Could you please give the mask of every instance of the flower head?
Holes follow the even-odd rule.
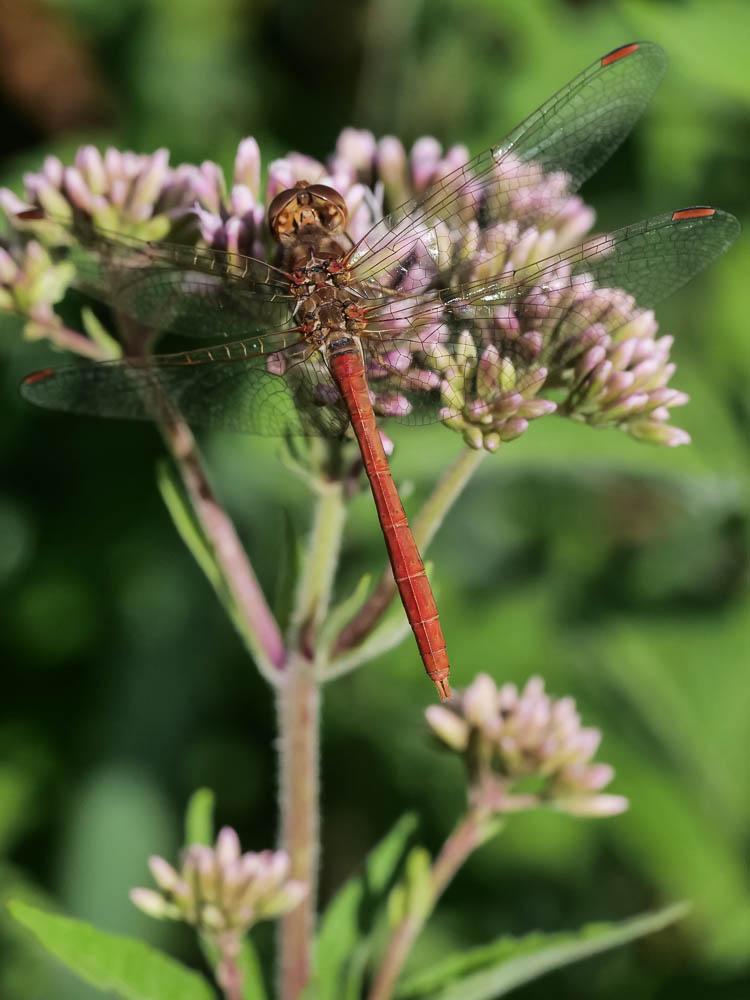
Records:
[[[28,318],[24,328],[25,335],[30,339],[36,339],[50,335],[50,329],[60,328],[64,324],[53,308],[63,299],[74,275],[74,265],[67,261],[55,262],[44,247],[37,240],[30,240],[22,252],[12,245],[7,248],[0,246],[0,307]]]
[[[609,765],[593,761],[601,740],[601,733],[596,728],[583,728],[573,698],[552,699],[546,692],[542,678],[532,677],[521,691],[512,683],[499,688],[488,674],[479,674],[468,688],[445,705],[431,705],[426,710],[427,722],[437,738],[452,750],[463,756],[468,770],[472,803],[502,813],[546,805],[579,816],[609,816],[625,811],[628,804],[625,797],[602,793],[615,774]]]
[[[162,148],[149,155],[122,152],[110,146],[102,155],[94,146],[83,146],[77,152],[73,164],[66,166],[57,157],[47,156],[41,170],[24,174],[24,201],[6,189],[0,190],[0,204],[10,217],[25,208],[40,207],[51,217],[63,222],[72,220],[74,212],[89,219],[100,228],[144,239],[162,239],[170,229],[169,210],[175,208],[166,196],[170,174],[168,150]]]
[[[241,852],[239,840],[233,828],[225,827],[219,833],[214,847],[193,845],[185,849],[179,868],[175,868],[161,857],[153,856],[149,861],[149,867],[159,890],[136,888],[129,893],[133,903],[149,915],[162,919],[181,920],[213,935],[231,932],[243,934],[258,921],[279,917],[297,906],[307,892],[305,884],[289,878],[289,858],[284,851]]]
[[[325,163],[295,151],[269,164],[265,196],[261,191],[261,153],[251,136],[239,142],[230,179],[214,161],[171,166],[166,149],[147,155],[83,146],[69,166],[49,156],[39,171],[25,174],[23,197],[0,188],[0,203],[18,231],[9,251],[17,271],[6,268],[0,305],[30,315],[31,307],[51,311],[55,303],[36,281],[33,295],[15,289],[38,267],[41,246],[69,245],[72,236],[48,221],[20,222],[18,212],[33,206],[64,222],[89,220],[102,229],[146,240],[163,239],[271,260],[275,253],[265,219],[266,206],[276,194],[301,180],[333,186],[344,198],[348,211],[347,237],[357,248],[351,260],[356,265],[371,248],[368,269],[378,277],[365,285],[364,294],[389,303],[371,311],[376,333],[368,342],[368,376],[373,404],[379,414],[407,421],[440,420],[473,447],[492,451],[524,433],[532,421],[554,412],[591,426],[620,428],[636,438],[668,445],[686,444],[690,436],[669,424],[671,408],[685,404],[687,396],[669,386],[675,367],[669,358],[672,338],[659,335],[655,317],[619,288],[605,288],[561,265],[555,277],[525,291],[523,300],[488,303],[478,318],[461,309],[462,290],[477,282],[494,281],[572,246],[590,231],[595,213],[572,191],[569,175],[509,155],[472,162],[464,146],[444,150],[434,137],[422,137],[408,150],[392,135],[378,139],[366,130],[346,128]],[[396,217],[395,226],[408,222],[396,251],[379,242],[393,231],[382,217],[408,198],[424,198]],[[48,260],[56,293],[74,274]],[[428,191],[458,171],[437,196]],[[451,189],[457,192],[447,211],[441,207]],[[409,313],[410,304],[424,315],[419,322]],[[335,393],[320,405],[339,405]],[[438,289],[456,290],[455,302]]]

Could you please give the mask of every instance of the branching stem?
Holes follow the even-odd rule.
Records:
[[[60,349],[70,352],[84,358],[95,361],[111,360],[112,355],[104,345],[96,342],[80,332],[54,322],[46,322],[36,319],[32,319],[33,326],[42,327],[46,332],[46,339]]]
[[[195,516],[198,521],[236,613],[235,621],[252,653],[259,669],[270,683],[276,684],[286,659],[286,650],[281,631],[263,592],[232,520],[214,494],[193,433],[169,399],[165,397],[155,408],[154,419],[178,470]],[[153,334],[120,312],[116,316],[126,356],[138,359],[147,357]],[[161,400],[160,386],[157,381],[153,387],[154,399]]]
[[[255,658],[260,670],[271,683],[276,683],[286,660],[284,640],[232,520],[215,496],[193,435],[188,425],[177,418],[160,420],[158,427],[178,469],[192,508],[199,523],[238,615],[241,631]]]
[[[432,867],[430,875],[430,893],[428,903],[417,911],[408,913],[397,926],[393,932],[372,985],[368,1000],[391,1000],[399,977],[412,949],[435,905],[450,882],[472,853],[497,831],[497,827],[486,812],[473,808],[461,820],[446,840]]]
[[[327,614],[346,513],[342,484],[328,481],[318,484],[318,499],[291,622],[289,642],[291,652],[277,695],[278,710],[281,829],[280,846],[290,855],[291,877],[307,884],[309,891],[301,903],[281,920],[279,931],[279,1000],[296,1000],[310,978],[317,898],[320,824],[319,745],[320,711],[320,685],[315,673],[314,652],[317,629]]]
[[[239,962],[239,956],[241,944],[235,932],[228,932],[216,938],[216,946],[218,954],[218,959],[216,967],[216,975],[217,983],[222,990],[225,1000],[243,1000],[243,977]]]

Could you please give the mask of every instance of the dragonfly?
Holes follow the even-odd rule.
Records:
[[[22,382],[22,396],[41,407],[104,417],[159,420],[177,412],[190,425],[264,435],[355,436],[368,479],[396,585],[426,671],[442,699],[450,697],[449,659],[436,601],[389,466],[379,427],[381,418],[409,424],[449,421],[460,414],[445,381],[463,379],[464,393],[475,374],[467,359],[471,352],[493,349],[499,371],[511,363],[517,392],[530,399],[540,386],[569,388],[584,329],[605,321],[610,335],[682,285],[725,250],[737,235],[737,221],[725,211],[703,206],[672,211],[516,267],[503,246],[477,260],[472,251],[491,228],[512,220],[513,207],[525,198],[539,198],[545,178],[571,195],[622,143],[658,86],[667,62],[660,46],[636,41],[603,56],[578,75],[500,142],[445,175],[379,221],[355,245],[347,236],[347,206],[341,194],[330,186],[303,181],[277,195],[267,209],[267,223],[277,251],[271,261],[207,248],[124,238],[79,220],[67,223],[79,287],[129,320],[162,336],[201,336],[207,343],[192,349],[35,371]],[[558,204],[551,199],[538,207],[552,229]],[[49,221],[42,209],[31,209],[18,215],[22,222]],[[477,397],[472,404],[480,424],[487,401]]]

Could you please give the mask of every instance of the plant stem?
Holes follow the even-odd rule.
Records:
[[[269,681],[277,683],[279,672],[285,665],[286,653],[283,637],[236,531],[235,525],[214,494],[194,437],[188,425],[176,416],[159,420],[159,429],[178,469],[191,504],[241,620],[246,627],[243,632],[252,649],[260,670]]]
[[[228,593],[237,612],[237,622],[262,674],[270,683],[275,684],[286,659],[286,650],[281,631],[271,610],[240,540],[233,522],[214,494],[193,433],[167,396],[161,393],[158,380],[151,388],[160,405],[154,407],[154,420],[178,469],[186,492]],[[115,315],[126,358],[147,359],[154,333],[118,311]]]
[[[291,621],[289,643],[292,650],[277,695],[278,710],[281,830],[280,845],[290,856],[292,878],[307,883],[308,891],[303,901],[279,922],[279,1000],[296,1000],[311,976],[318,879],[320,819],[319,757],[320,689],[314,655],[316,632],[328,610],[346,513],[342,483],[324,481],[317,484],[318,499]]]
[[[315,921],[319,856],[319,742],[320,689],[311,662],[293,653],[278,694],[278,715],[280,762],[281,847],[289,854],[291,864],[290,877],[308,884],[308,893],[298,906],[282,918],[279,927],[279,1000],[296,1000],[309,979],[312,967],[312,950]]]
[[[446,840],[432,867],[430,875],[430,893],[428,903],[416,912],[408,913],[394,930],[381,962],[367,1000],[390,1000],[399,977],[413,946],[444,890],[471,854],[498,829],[484,810],[472,809],[460,821]]]
[[[241,944],[235,932],[231,931],[217,937],[215,944],[217,952],[216,975],[216,980],[224,995],[225,1000],[243,1000],[243,975],[238,961]]]
[[[46,329],[46,339],[57,347],[93,361],[112,360],[112,353],[105,346],[94,341],[84,334],[65,326],[61,326],[53,322],[46,322],[35,319],[29,321],[35,326]],[[38,335],[33,339],[39,339]]]
[[[294,612],[292,616],[289,641],[290,648],[299,644],[311,659],[315,633],[325,617],[329,607],[333,583],[339,558],[341,542],[346,514],[343,485],[337,481],[322,481],[316,484],[318,499],[303,568],[297,590]]]
[[[287,657],[283,638],[231,519],[218,501],[212,489],[192,431],[166,399],[163,413],[155,414],[155,421],[178,469],[185,489],[229,594],[236,608],[243,635],[251,649],[259,668],[269,682],[274,683]],[[106,360],[112,357],[111,349],[70,328],[49,324],[49,339],[57,346],[92,360]],[[143,357],[150,333],[143,330],[126,316],[118,313],[116,317],[122,340],[131,356]],[[37,325],[47,325],[34,320]]]
[[[486,451],[464,448],[458,457],[442,476],[432,493],[414,520],[413,535],[423,555],[442,523],[445,517],[486,455]],[[373,593],[354,618],[342,629],[334,648],[334,656],[357,645],[376,627],[397,592],[391,569],[387,567],[383,573]]]

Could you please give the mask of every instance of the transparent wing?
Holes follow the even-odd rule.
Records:
[[[538,296],[565,286],[618,288],[633,296],[640,307],[649,307],[676,291],[728,249],[740,233],[739,221],[728,212],[705,206],[697,206],[662,214],[593,238],[576,247],[489,279],[414,296],[404,296],[400,300],[371,306],[384,330],[389,322],[396,328],[407,321],[412,325],[441,319],[447,309],[465,317],[480,315],[483,309],[488,313],[501,304],[512,304],[526,299],[532,292]]]
[[[457,416],[465,403],[453,404],[445,386],[453,379],[478,379],[477,361],[491,347],[490,358],[511,361],[515,375],[533,396],[537,380],[553,388],[569,381],[577,359],[593,342],[616,341],[619,331],[645,314],[646,309],[679,288],[724,252],[739,235],[739,223],[731,214],[709,207],[696,207],[665,214],[588,241],[576,248],[491,280],[408,298],[382,306],[373,304],[365,345],[371,386],[377,411],[410,424]]]
[[[267,436],[288,435],[340,435],[349,421],[333,379],[318,351],[312,352],[304,342],[292,342],[294,335],[281,333],[194,351],[156,356],[150,359],[78,365],[46,369],[29,375],[20,386],[23,397],[44,408],[100,417],[165,421],[181,416],[191,425]]]
[[[433,184],[423,194],[401,206],[375,226],[349,254],[349,263],[356,278],[362,282],[387,275],[392,285],[394,270],[405,270],[417,251],[437,264],[446,257],[446,248],[472,224],[484,228],[495,222],[513,219],[515,208],[537,192],[543,176],[563,172],[566,192],[572,193],[603,164],[624,140],[657,88],[667,66],[663,49],[652,43],[642,42],[625,45],[596,61],[551,98],[501,142]],[[537,205],[537,215],[544,217],[544,205]],[[550,199],[550,211],[554,214],[555,199]]]
[[[103,231],[89,223],[68,223],[35,211],[18,217],[21,222],[40,226],[40,235],[48,245],[57,246],[56,253],[72,262],[75,268],[75,286],[144,326],[163,334],[170,333],[206,338],[242,338],[267,329],[278,329],[291,320],[296,300],[289,294],[289,284],[282,272],[265,262],[245,255],[163,242],[148,242]]]

